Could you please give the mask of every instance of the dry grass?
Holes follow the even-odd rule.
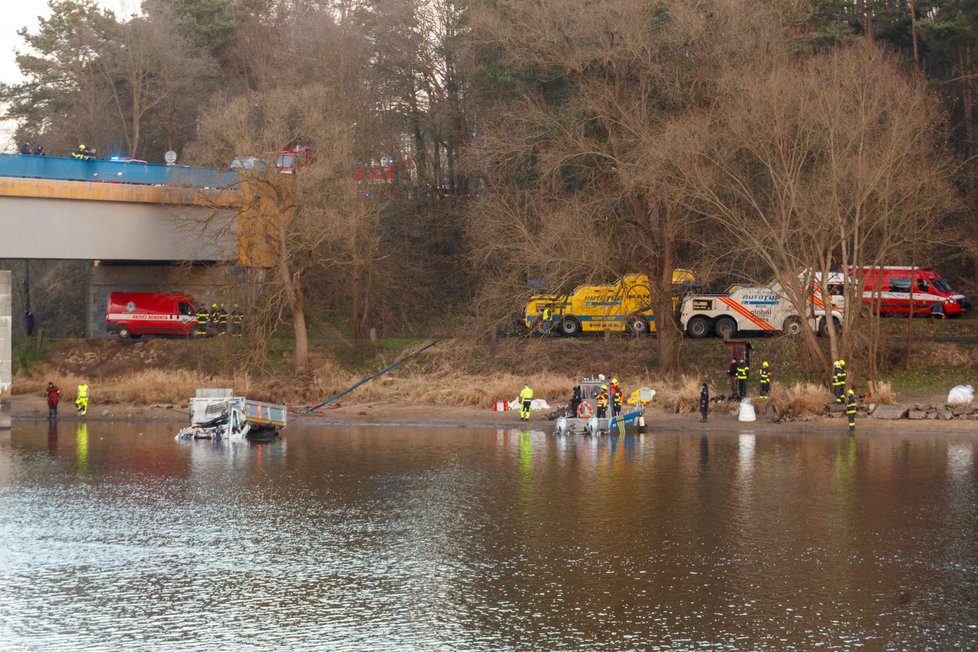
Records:
[[[896,401],[896,395],[889,381],[881,381],[876,384],[875,389],[871,391],[870,402],[884,404],[894,404]]]
[[[774,383],[771,389],[771,398],[763,402],[762,413],[769,413],[775,415],[779,418],[791,417],[791,418],[822,413],[826,405],[832,400],[832,396],[828,389],[822,386],[809,383],[796,383],[790,386]]]

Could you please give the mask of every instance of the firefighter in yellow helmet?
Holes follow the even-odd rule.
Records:
[[[848,389],[846,397],[846,413],[850,435],[854,434],[855,428],[855,423],[857,408],[857,398],[853,389]]]
[[[599,418],[605,418],[607,415],[607,409],[609,402],[608,385],[602,384],[598,393],[595,397],[596,411],[596,416]]]
[[[840,359],[835,362],[833,368],[832,385],[836,403],[845,403],[844,397],[847,378],[846,365],[845,360]]]

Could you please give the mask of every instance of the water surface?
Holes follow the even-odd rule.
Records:
[[[725,650],[978,649],[978,495],[974,461],[978,437],[931,435],[845,435],[659,432],[615,438],[558,437],[536,430],[290,427],[280,441],[263,445],[175,441],[173,424],[63,423],[15,422],[12,433],[0,434],[0,642],[2,650],[150,649],[155,650]]]

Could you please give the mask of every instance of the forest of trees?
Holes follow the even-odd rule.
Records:
[[[144,0],[139,15],[117,16],[88,0],[50,0],[51,13],[34,32],[23,30],[18,62],[26,81],[0,87],[5,117],[17,121],[17,140],[44,144],[49,153],[65,154],[81,142],[105,152],[159,163],[168,149],[186,163],[226,167],[233,159],[303,144],[316,153],[296,174],[275,233],[281,255],[263,296],[269,326],[285,325],[297,339],[335,334],[360,338],[372,327],[387,335],[444,333],[464,324],[475,334],[506,324],[524,305],[530,279],[554,291],[635,271],[650,275],[657,314],[671,314],[671,280],[674,267],[693,269],[704,281],[761,281],[802,268],[830,270],[842,265],[925,264],[939,267],[967,292],[978,290],[971,277],[978,254],[976,129],[978,4],[975,0],[604,0]],[[680,368],[679,329],[658,319],[659,363],[665,371]],[[848,323],[830,338],[832,356],[851,351],[869,331]],[[369,183],[356,172],[390,169],[390,182]],[[52,296],[59,290],[39,266],[34,279]],[[822,354],[814,340],[807,346],[815,363]]]

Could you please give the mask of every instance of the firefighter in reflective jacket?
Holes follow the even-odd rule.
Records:
[[[741,399],[745,398],[747,395],[747,384],[749,376],[749,366],[746,362],[745,358],[742,357],[736,367],[736,376],[738,383],[738,394]]]
[[[770,386],[773,373],[770,369],[769,363],[765,359],[762,364],[759,374],[760,382],[760,398],[768,398],[769,396]]]
[[[529,421],[533,396],[533,391],[527,383],[519,394],[519,400],[521,421]]]
[[[595,396],[596,412],[596,416],[599,418],[605,418],[607,415],[607,409],[609,401],[608,386],[604,384],[601,385],[599,393]]]
[[[207,336],[207,327],[210,316],[209,311],[204,307],[202,306],[197,308],[195,315],[196,321],[196,328],[195,333],[199,336]]]
[[[848,421],[849,432],[854,434],[857,408],[857,398],[853,390],[849,389],[846,396],[846,413]]]
[[[844,360],[840,359],[834,363],[832,381],[833,392],[837,403],[844,403],[845,387],[847,379],[847,374]]]
[[[235,304],[229,316],[230,322],[230,331],[233,336],[241,336],[243,332],[243,323],[244,317],[238,305]]]

